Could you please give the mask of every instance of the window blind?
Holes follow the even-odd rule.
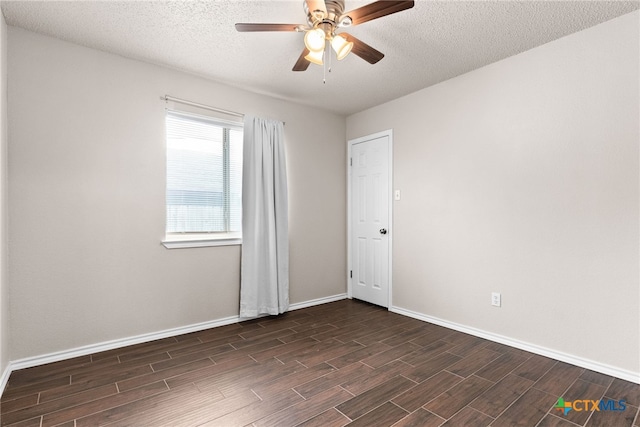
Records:
[[[167,111],[166,118],[167,158],[166,173],[166,206],[167,214],[166,233],[224,233],[241,231],[242,146],[243,134],[241,125],[228,123],[204,117],[171,111]]]

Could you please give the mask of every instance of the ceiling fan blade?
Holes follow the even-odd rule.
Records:
[[[305,60],[305,56],[309,54],[310,51],[306,48],[305,48],[300,56],[297,61],[293,68],[293,71],[306,71],[309,66],[310,62],[306,59]]]
[[[236,30],[240,32],[249,32],[272,31],[298,31],[300,25],[296,24],[281,24],[259,23],[236,23],[235,26]]]
[[[341,22],[347,15],[352,19],[352,25],[357,25],[375,19],[412,8],[416,2],[412,1],[396,1],[380,0],[347,12],[340,17]]]
[[[363,42],[351,35],[346,33],[339,34],[344,37],[349,42],[353,42],[353,47],[351,53],[355,54],[371,64],[374,64],[380,61],[385,55],[374,48]]]
[[[306,0],[306,3],[308,7],[308,9],[312,14],[317,11],[323,12],[323,16],[319,19],[321,19],[328,16],[326,7],[325,2],[324,0]]]

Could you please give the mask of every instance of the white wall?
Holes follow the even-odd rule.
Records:
[[[7,367],[10,359],[9,344],[9,307],[8,290],[7,235],[7,210],[7,118],[7,27],[4,18],[0,13],[0,377]],[[0,394],[3,386],[0,382]]]
[[[352,139],[390,128],[394,129],[394,188],[402,190],[402,200],[394,203],[394,243],[393,306],[602,364],[637,376],[640,372],[639,198],[639,13],[634,12],[347,118],[347,137]],[[502,308],[490,307],[490,292],[502,292]]]
[[[8,61],[9,89],[9,214],[11,356],[14,360],[238,315],[240,246],[168,250],[159,244],[164,234],[165,155],[163,94],[237,111],[284,120],[288,162],[290,202],[291,304],[345,293],[345,228],[344,117],[221,85],[198,77],[90,49],[9,27]],[[311,121],[323,134],[307,132]]]

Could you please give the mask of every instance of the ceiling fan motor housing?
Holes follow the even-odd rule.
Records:
[[[323,11],[310,11],[307,2],[303,0],[303,7],[306,14],[308,24],[313,27],[319,23],[330,24],[332,28],[337,26],[344,11],[344,0],[325,0],[326,14],[325,17]]]

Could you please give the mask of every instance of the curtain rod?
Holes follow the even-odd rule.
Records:
[[[201,108],[216,112],[238,117],[244,117],[244,114],[228,110],[218,108],[190,101],[177,98],[167,95],[159,99],[166,101],[171,101],[183,104]]]

